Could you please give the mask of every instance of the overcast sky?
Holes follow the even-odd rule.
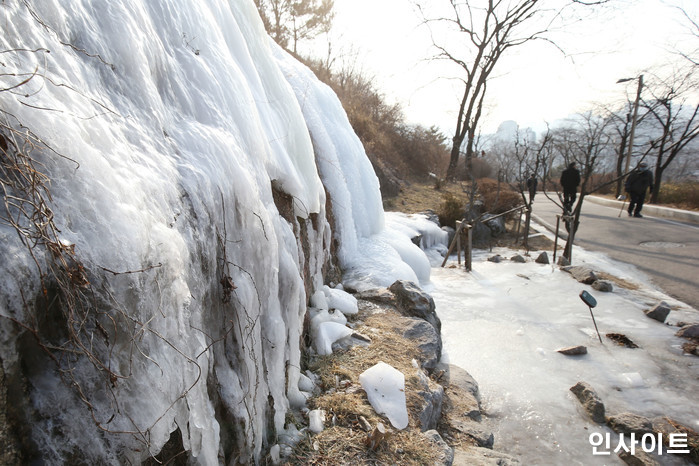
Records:
[[[699,39],[688,34],[688,22],[674,6],[681,6],[695,21],[699,20],[699,0],[612,0],[611,4],[593,16],[551,35],[567,54],[544,42],[533,42],[511,50],[497,66],[488,87],[488,111],[482,120],[483,132],[493,132],[503,120],[514,120],[522,127],[532,127],[536,130],[576,112],[588,110],[597,102],[623,102],[628,94],[635,95],[635,83],[615,84],[619,78],[634,77],[676,59],[673,49],[698,45]],[[462,89],[456,81],[442,78],[454,74],[441,64],[427,60],[434,53],[427,30],[419,25],[419,18],[410,0],[335,0],[336,17],[332,35],[333,57],[349,56],[353,50],[358,65],[370,76],[376,76],[376,85],[391,101],[400,103],[409,122],[428,126],[437,125],[450,136],[453,131]],[[433,5],[447,0],[429,0]]]

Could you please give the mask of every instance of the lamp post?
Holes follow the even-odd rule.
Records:
[[[628,145],[628,149],[624,173],[628,173],[629,171],[633,147],[633,142],[637,120],[638,110],[641,93],[643,85],[643,75],[641,75],[636,78],[627,78],[619,79],[616,83],[621,83],[630,81],[638,79],[638,84],[636,97],[634,105],[632,121]]]

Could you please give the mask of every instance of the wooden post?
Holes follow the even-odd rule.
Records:
[[[462,221],[456,221],[456,229],[458,233],[456,235],[457,247],[456,245],[457,251],[457,255],[458,263],[459,267],[461,263],[461,241]]]
[[[557,249],[557,244],[559,236],[560,222],[560,214],[556,216],[556,220],[555,237],[554,243],[553,258],[554,265],[556,261]]]
[[[466,241],[465,264],[467,271],[472,271],[472,225],[467,223],[466,227],[467,241]]]
[[[441,263],[441,267],[444,267],[457,242],[457,238],[460,232],[460,230],[455,231],[455,236],[452,241],[447,253],[442,264]],[[462,220],[461,227],[463,227],[463,222]]]

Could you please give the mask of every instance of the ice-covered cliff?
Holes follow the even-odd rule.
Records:
[[[407,238],[385,230],[378,182],[336,96],[309,71],[278,48],[267,37],[251,0],[121,0],[43,0],[2,2],[0,46],[0,175],[4,204],[0,212],[0,355],[5,383],[0,391],[0,413],[8,419],[5,433],[24,461],[136,464],[152,456],[185,450],[192,463],[204,464],[258,463],[272,445],[281,444],[294,430],[284,422],[288,409],[302,406],[305,398],[298,388],[308,296],[341,268],[345,282],[356,288],[390,284],[395,279],[427,280],[430,266]]]

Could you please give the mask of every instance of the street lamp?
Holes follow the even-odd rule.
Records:
[[[631,81],[638,79],[638,85],[636,98],[635,100],[631,128],[629,138],[628,151],[625,166],[625,173],[629,172],[631,156],[632,156],[634,134],[637,120],[638,109],[639,105],[640,98],[643,85],[643,75],[641,75],[636,78],[627,78],[619,79],[616,83],[621,83]]]

